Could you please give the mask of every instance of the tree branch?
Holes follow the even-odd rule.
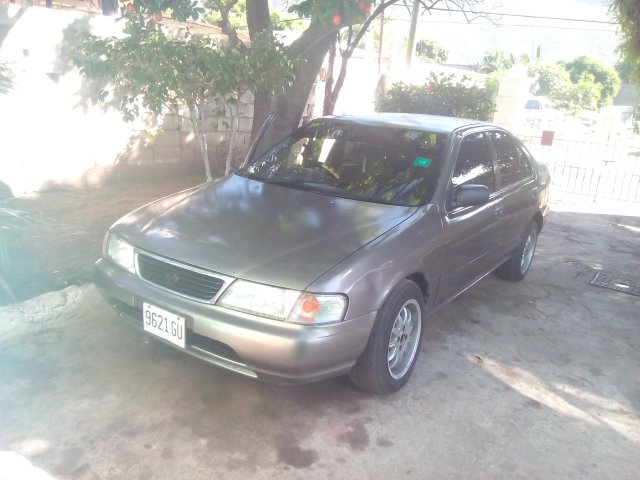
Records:
[[[212,0],[212,1],[219,11],[221,16],[222,17],[217,26],[221,29],[224,34],[228,36],[230,45],[233,46],[243,47],[244,45],[238,36],[235,28],[231,23],[229,19],[229,15],[232,9],[238,2],[238,0],[229,0],[228,3],[221,0]]]
[[[304,31],[302,35],[290,45],[289,51],[293,55],[301,55],[315,44],[324,39],[329,35],[337,32],[343,27],[348,25],[336,26],[330,23],[326,23],[312,22],[308,29]],[[373,21],[388,7],[399,2],[401,0],[388,0],[380,3],[372,13],[367,18],[363,24],[360,32],[356,37],[356,46],[362,38]],[[355,24],[355,19],[354,21],[351,25]],[[350,50],[355,50],[355,47]]]

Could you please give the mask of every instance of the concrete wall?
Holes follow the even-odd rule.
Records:
[[[496,99],[496,109],[493,120],[494,122],[512,130],[518,130],[524,124],[526,111],[524,108],[527,98],[531,96],[529,90],[531,83],[531,79],[527,77],[526,71],[522,68],[515,67],[499,78],[499,87]]]
[[[121,35],[121,23],[114,18],[80,12],[5,4],[0,4],[0,62],[7,63],[14,74],[13,85],[5,92],[0,91],[0,181],[10,186],[15,194],[30,192],[54,184],[92,185],[100,182],[106,170],[116,164],[150,164],[171,163],[202,164],[202,157],[190,129],[190,122],[175,115],[166,115],[162,122],[162,130],[151,128],[140,120],[130,123],[125,122],[118,111],[91,103],[89,89],[78,73],[64,61],[64,52],[74,47],[74,31],[89,29],[98,35]],[[229,135],[228,128],[209,113],[209,157],[213,172],[223,172]],[[235,159],[238,163],[248,151],[253,114],[253,99],[250,93],[243,96],[239,109],[239,132],[236,137]]]

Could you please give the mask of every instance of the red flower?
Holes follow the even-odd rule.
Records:
[[[339,26],[341,23],[341,18],[339,14],[337,12],[332,19],[332,23],[337,26]]]
[[[368,3],[362,0],[358,2],[358,8],[362,10],[367,16],[370,15],[371,11],[371,5]]]

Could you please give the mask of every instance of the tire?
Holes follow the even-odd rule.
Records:
[[[513,253],[510,258],[496,269],[496,273],[500,278],[511,281],[520,281],[525,277],[531,265],[536,247],[538,234],[538,226],[536,222],[532,221],[527,228],[526,233],[519,247]]]
[[[389,394],[397,391],[407,383],[418,358],[422,341],[424,299],[420,289],[413,281],[403,280],[389,295],[378,313],[366,347],[349,374],[350,380],[360,389],[378,394]]]

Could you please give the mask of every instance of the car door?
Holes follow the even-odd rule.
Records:
[[[538,189],[533,168],[527,156],[518,143],[509,133],[499,130],[494,130],[489,133],[497,160],[499,189],[497,193],[498,199],[503,216],[497,232],[500,238],[501,249],[503,256],[517,248],[522,240],[525,230],[534,217],[538,199]]]
[[[463,137],[460,142],[447,194],[443,224],[444,257],[442,263],[442,273],[437,297],[439,302],[445,302],[473,283],[491,269],[497,258],[496,229],[500,218],[499,203],[496,193],[497,185],[495,158],[493,151],[489,144],[489,140],[482,131],[476,131]],[[490,199],[486,204],[480,206],[459,208],[453,204],[456,189],[467,184],[484,185],[489,189]]]

